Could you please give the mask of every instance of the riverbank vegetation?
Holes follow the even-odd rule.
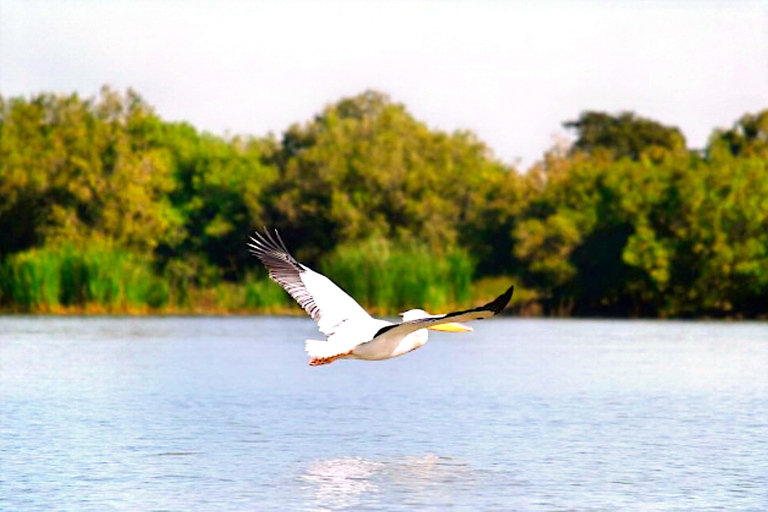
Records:
[[[364,305],[384,315],[419,306],[436,311],[476,304],[492,298],[511,281],[517,285],[514,307],[523,314],[642,317],[768,317],[768,111],[746,114],[729,128],[714,130],[706,148],[690,149],[679,129],[628,113],[585,112],[563,124],[576,137],[571,145],[553,148],[527,171],[504,164],[471,132],[448,133],[430,128],[384,94],[371,91],[330,104],[305,124],[290,126],[282,135],[216,137],[184,123],[163,121],[133,90],[122,94],[105,87],[96,98],[52,94],[0,99],[0,308],[5,312],[60,313],[287,313],[300,311],[248,253],[244,244],[251,231],[265,225],[277,228],[297,258],[331,277]]]

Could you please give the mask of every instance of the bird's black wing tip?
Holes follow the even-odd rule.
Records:
[[[257,258],[266,266],[270,273],[270,277],[279,283],[283,284],[280,278],[276,276],[275,272],[282,270],[289,270],[290,273],[296,272],[300,273],[309,269],[300,263],[289,251],[281,238],[277,229],[273,229],[274,235],[271,234],[269,229],[265,227],[263,232],[256,230],[247,243],[250,253]]]
[[[492,312],[497,315],[503,311],[509,303],[513,294],[514,290],[514,285],[511,285],[506,292],[484,306],[483,308]]]
[[[290,255],[290,253],[280,237],[279,233],[275,228],[274,235],[270,233],[270,230],[265,226],[262,233],[259,229],[255,230],[246,243],[251,250],[252,254],[256,255],[260,252],[271,251],[284,253]]]

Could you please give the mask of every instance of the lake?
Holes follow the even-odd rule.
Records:
[[[340,361],[324,367],[308,367],[302,340],[319,335],[307,318],[241,317],[143,318],[19,317],[0,317],[0,511],[92,511],[390,510],[529,511],[768,510],[768,324],[756,322],[601,321],[494,319],[474,323],[475,332],[462,334],[433,333],[427,346],[397,359],[382,362]]]

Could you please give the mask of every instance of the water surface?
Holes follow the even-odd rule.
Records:
[[[768,324],[494,319],[476,323],[473,334],[434,333],[426,347],[398,359],[381,362],[340,361],[326,367],[307,367],[302,340],[318,336],[313,322],[302,318],[106,318],[0,317],[0,510],[307,510],[581,510],[768,510]]]

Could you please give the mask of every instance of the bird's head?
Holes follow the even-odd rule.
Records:
[[[435,325],[427,328],[436,331],[453,332],[468,332],[473,330],[473,328],[464,324],[454,322]],[[412,309],[399,314],[404,322],[429,318],[438,318],[443,315],[432,315],[421,309]]]

